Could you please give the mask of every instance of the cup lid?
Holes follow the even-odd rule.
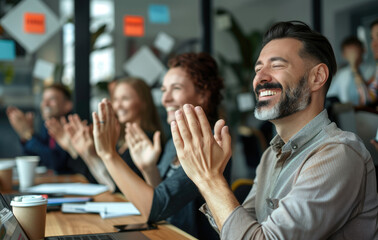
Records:
[[[18,196],[14,197],[10,204],[11,206],[20,207],[25,207],[42,205],[47,204],[47,200],[45,197],[44,199],[42,195],[26,195],[22,196]]]
[[[0,160],[0,170],[3,170],[12,168],[16,165],[14,160]]]
[[[17,158],[16,156],[16,161],[29,161],[38,162],[40,161],[40,157],[38,156],[18,156]]]

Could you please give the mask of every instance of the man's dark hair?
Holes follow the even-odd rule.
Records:
[[[50,85],[45,87],[44,90],[51,89],[57,90],[58,91],[62,93],[65,99],[70,101],[71,99],[71,93],[67,86],[64,85],[60,83],[54,83]]]
[[[363,43],[355,36],[348,36],[350,37],[345,38],[342,43],[341,46],[341,50],[344,50],[345,48],[345,47],[353,45],[359,46],[358,47],[363,50],[364,48]]]
[[[332,80],[332,77],[336,74],[337,66],[335,57],[334,52],[331,45],[327,39],[321,34],[317,32],[312,30],[308,25],[303,22],[299,21],[290,21],[286,22],[279,22],[273,25],[265,34],[263,40],[263,47],[271,41],[275,39],[292,38],[299,40],[303,43],[303,47],[299,54],[303,58],[309,57],[317,60],[322,63],[326,64],[329,70],[329,76],[325,85],[327,92]]]
[[[370,30],[376,25],[378,24],[378,18],[374,20],[370,25]]]

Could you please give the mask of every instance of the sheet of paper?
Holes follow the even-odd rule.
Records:
[[[45,183],[47,184],[42,184],[30,187],[24,190],[24,192],[31,193],[52,194],[57,193],[55,194],[76,195],[93,196],[104,192],[108,190],[108,187],[104,185],[95,184],[75,183]]]
[[[85,209],[85,204],[81,203],[82,204],[74,203],[63,203],[61,209],[62,212],[67,213],[87,213],[87,211]]]
[[[126,216],[135,215],[140,215],[139,210],[130,202],[88,202],[84,204],[76,203],[63,203],[62,206],[61,211],[67,213],[99,213],[103,219],[110,218]]]
[[[50,39],[54,35],[55,35],[62,26],[63,21],[59,20],[55,14],[51,10],[43,1],[37,0],[29,1],[31,0],[24,0],[19,3],[9,11],[5,15],[0,21],[0,23],[5,30],[10,35],[30,53],[33,53]],[[45,31],[42,33],[37,34],[35,33],[25,32],[24,19],[26,13],[36,13],[44,15]]]
[[[167,34],[163,32],[159,32],[154,42],[154,46],[162,52],[166,54],[170,53],[173,47],[175,42],[174,38]]]
[[[138,209],[130,202],[87,202],[85,205],[85,210],[88,212],[95,212],[99,213],[102,218],[108,218],[125,216],[134,215],[140,215],[140,213]]]
[[[120,212],[127,213],[130,215],[140,215],[140,213],[136,207],[130,202],[88,202],[85,204],[85,208],[87,212],[99,212],[97,213],[104,212]]]
[[[124,70],[131,76],[135,77],[139,77],[146,81],[146,83],[152,86],[163,72],[165,72],[165,67],[161,62],[153,53],[148,46],[143,46],[124,64]]]
[[[43,80],[45,80],[51,77],[53,74],[55,68],[55,64],[52,63],[44,60],[42,59],[38,59],[34,67],[33,73],[33,77]]]

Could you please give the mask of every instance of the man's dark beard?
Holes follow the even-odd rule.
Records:
[[[300,98],[304,96],[303,91],[309,91],[306,88],[307,81],[307,77],[303,76],[299,82],[298,86],[290,92],[291,89],[285,91],[281,96],[280,102],[278,107],[279,113],[276,118],[270,119],[271,120],[283,118],[299,111],[299,107],[298,103],[301,99]],[[256,87],[255,92],[257,92],[262,89],[271,89],[275,88],[275,89],[279,88],[282,90],[281,84],[277,83],[265,83],[267,84],[260,85]],[[256,109],[260,109],[260,108],[268,105],[271,100],[267,100],[263,101],[258,101],[256,105]],[[311,102],[311,96],[309,96],[306,105],[307,107]]]
[[[290,96],[286,90],[284,99],[280,102],[279,109],[280,113],[276,119],[283,118],[299,111],[298,106],[298,102],[303,95],[303,91],[307,91],[309,89],[305,89],[305,86],[307,82],[307,77],[306,79],[305,76],[299,81],[298,87],[294,89]],[[311,96],[309,96],[306,106],[308,106],[311,102]]]

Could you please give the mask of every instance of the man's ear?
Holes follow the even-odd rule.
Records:
[[[317,91],[323,87],[328,79],[329,74],[329,70],[326,64],[322,63],[320,63],[313,67],[310,71],[309,80],[309,84],[312,91]]]

